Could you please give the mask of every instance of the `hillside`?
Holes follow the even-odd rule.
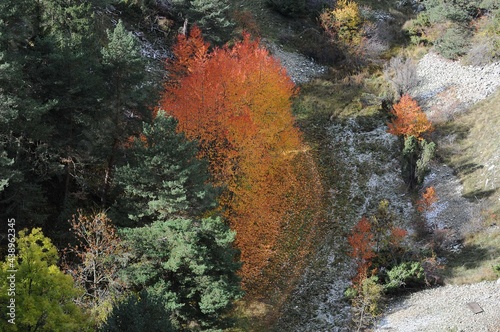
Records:
[[[495,310],[500,304],[500,173],[500,7],[497,1],[400,0],[77,0],[59,1],[5,0],[0,7],[0,216],[7,222],[0,225],[0,304],[10,310],[0,312],[0,330],[145,331],[488,331],[500,326]],[[485,312],[473,314],[466,305],[476,301]]]

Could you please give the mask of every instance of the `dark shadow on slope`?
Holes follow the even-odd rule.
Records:
[[[484,167],[484,165],[479,165],[475,163],[467,163],[459,166],[455,169],[456,173],[460,174],[461,175],[467,175],[472,173],[476,171],[476,170],[483,169]]]
[[[496,189],[491,189],[493,190],[475,190],[467,193],[463,195],[463,197],[471,201],[475,201],[492,196],[496,191]]]
[[[454,275],[453,271],[457,269],[473,270],[478,268],[482,266],[484,262],[495,258],[500,256],[500,248],[496,247],[485,247],[475,244],[469,244],[465,245],[459,252],[447,254],[447,261],[444,273],[443,273],[445,278],[451,277]]]

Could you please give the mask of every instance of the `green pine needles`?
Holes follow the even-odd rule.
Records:
[[[127,164],[118,168],[116,172],[117,184],[123,188],[123,194],[114,207],[114,212],[123,216],[114,220],[124,225],[143,225],[158,220],[167,220],[173,217],[187,217],[196,216],[208,210],[215,208],[217,190],[207,183],[208,177],[207,163],[197,158],[197,149],[196,142],[188,142],[183,134],[176,132],[177,121],[161,111],[151,124],[144,124],[142,134],[133,140],[132,145],[126,152]]]

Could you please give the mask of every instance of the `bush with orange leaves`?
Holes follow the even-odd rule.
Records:
[[[401,98],[392,108],[391,112],[394,116],[394,118],[388,125],[388,132],[394,135],[407,137],[412,136],[420,138],[422,134],[430,131],[433,129],[432,124],[427,117],[418,104],[417,101],[407,94],[404,94]]]
[[[348,242],[352,249],[349,255],[354,258],[357,264],[357,273],[353,280],[354,287],[358,287],[364,279],[369,277],[380,269],[385,268],[392,264],[398,260],[397,256],[403,254],[402,243],[408,232],[403,228],[396,226],[394,216],[388,211],[388,201],[384,200],[380,202],[377,213],[369,218],[363,216],[357,223],[348,237]]]
[[[426,211],[430,211],[432,209],[432,205],[438,200],[435,190],[433,186],[430,186],[423,192],[421,197],[417,202],[417,210],[422,213]]]
[[[352,250],[349,255],[355,259],[357,266],[357,273],[353,281],[353,285],[360,285],[361,281],[368,277],[369,269],[372,265],[372,260],[376,255],[374,248],[375,243],[374,236],[372,232],[372,226],[369,219],[364,216],[357,223],[348,237],[348,242]]]

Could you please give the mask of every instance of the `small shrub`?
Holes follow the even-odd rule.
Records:
[[[500,263],[495,265],[494,264],[493,269],[494,271],[497,275],[498,276],[500,277]]]
[[[446,21],[461,22],[463,23],[468,22],[475,18],[480,12],[480,4],[481,0],[424,0],[424,4],[429,16],[431,23],[443,22]]]
[[[431,25],[429,19],[428,12],[423,12],[418,14],[416,18],[405,23],[402,28],[407,35],[410,39],[411,44],[416,45],[428,45],[431,41],[428,36],[427,31]]]
[[[368,312],[374,316],[380,313],[381,310],[380,303],[383,298],[383,286],[379,282],[378,277],[374,276],[366,279],[362,282],[362,293],[363,299],[368,309]]]
[[[363,280],[361,285],[359,294],[353,301],[352,315],[356,330],[359,331],[371,325],[374,318],[376,316],[381,312],[382,308],[381,304],[383,299],[383,286],[379,282],[378,277],[373,276]]]
[[[438,198],[435,192],[435,187],[431,186],[426,188],[426,189],[422,194],[421,198],[417,202],[417,210],[422,213],[426,211],[428,211],[432,210],[432,205],[436,202],[437,202]]]
[[[401,55],[391,58],[388,64],[384,65],[384,78],[391,83],[397,98],[409,93],[410,91],[418,85],[418,80],[416,66],[415,62],[409,58],[404,59]]]
[[[465,55],[470,44],[470,34],[467,29],[457,26],[453,26],[448,28],[444,34],[437,40],[436,44],[436,48],[440,54],[446,58],[454,60],[458,59],[461,56]]]
[[[500,60],[500,10],[496,10],[488,15],[483,16],[477,23],[477,32],[472,41],[473,45],[467,54],[466,60],[468,64],[475,65],[482,65],[494,62]]]
[[[387,272],[388,282],[384,286],[384,290],[389,293],[396,292],[400,289],[406,287],[411,287],[411,288],[424,286],[426,284],[425,279],[425,275],[424,270],[420,262],[405,262],[396,266]]]

